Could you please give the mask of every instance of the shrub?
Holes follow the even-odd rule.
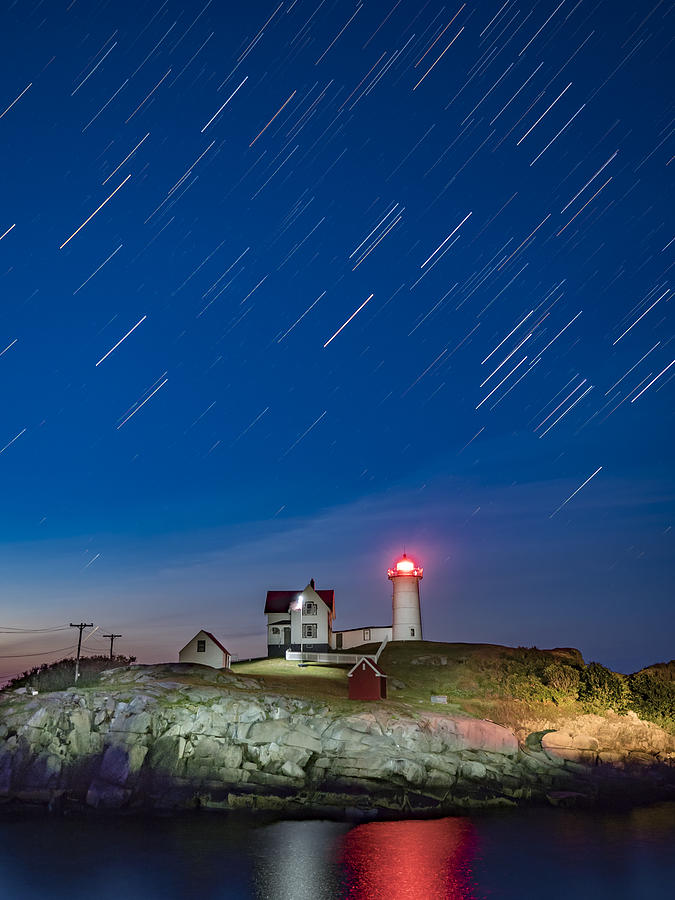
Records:
[[[559,663],[551,663],[544,668],[542,675],[543,681],[550,689],[552,697],[555,701],[568,700],[576,700],[579,694],[580,680],[580,675],[579,671],[571,666]]]
[[[675,660],[671,660],[670,662],[664,663],[656,663],[642,670],[641,673],[634,673],[637,674],[645,673],[651,676],[667,682],[671,682],[675,681]]]
[[[631,693],[630,707],[642,717],[661,723],[667,722],[672,723],[675,719],[675,682],[650,672],[641,671],[630,676],[628,680]]]
[[[73,686],[75,681],[75,670],[76,662],[75,658],[66,658],[50,664],[45,663],[25,672],[8,682],[4,689],[10,690],[25,686],[29,686],[41,692],[57,691],[66,689]],[[136,661],[136,656],[130,657],[119,655],[112,658],[103,655],[82,657],[80,661],[80,675],[78,681],[78,687],[86,687],[97,683],[100,672],[113,668],[129,665]]]
[[[543,687],[536,678],[522,674],[512,673],[507,676],[504,680],[502,694],[503,696],[523,700],[542,699],[539,689]]]
[[[579,687],[579,699],[601,707],[611,707],[618,711],[626,709],[630,699],[630,689],[624,676],[613,672],[600,664],[592,661],[581,671]]]

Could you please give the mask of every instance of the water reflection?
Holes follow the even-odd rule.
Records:
[[[381,900],[542,900],[567,900],[571,897],[620,900],[672,897],[675,880],[675,803],[626,812],[607,813],[544,809],[508,810],[467,818],[351,825],[324,821],[272,822],[259,816],[219,815],[126,817],[76,816],[61,818],[22,814],[0,815],[0,900],[163,900]]]
[[[341,858],[343,869],[343,896],[355,900],[404,900],[423,897],[427,900],[472,900],[476,897],[472,866],[478,847],[478,840],[475,826],[470,819],[448,818],[429,821],[403,821],[360,825],[349,832],[342,841]]]
[[[336,850],[342,835],[350,828],[347,824],[311,821],[286,821],[267,826],[255,835],[258,839],[250,849],[254,857],[254,881],[257,897],[278,900],[332,900],[339,895],[340,873]]]

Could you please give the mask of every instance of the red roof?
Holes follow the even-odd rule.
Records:
[[[230,655],[229,652],[215,636],[211,633],[207,631],[203,630],[203,631],[225,654]]]
[[[366,656],[359,658],[357,662],[348,673],[348,677],[351,677],[353,673],[357,670],[359,666],[363,663],[367,664],[373,671],[376,677],[388,677],[376,662]]]
[[[293,591],[268,591],[266,597],[265,614],[272,613],[284,613],[289,611],[290,604],[302,593],[302,589]],[[315,590],[330,611],[334,616],[334,590]]]

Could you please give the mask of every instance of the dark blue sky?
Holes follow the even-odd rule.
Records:
[[[171,658],[200,626],[218,633],[233,653],[254,654],[264,647],[263,600],[267,588],[334,587],[339,627],[390,622],[388,566],[404,544],[424,564],[423,611],[427,638],[579,647],[585,655],[626,671],[673,655],[673,326],[671,281],[673,224],[672,7],[603,2],[438,4],[298,0],[280,3],[47,3],[5,3],[0,31],[0,130],[4,170],[0,186],[0,353],[1,627],[44,628],[82,619],[123,634],[118,647],[147,661]],[[0,674],[10,674],[74,642],[68,631],[0,635]],[[96,633],[86,647],[106,646]]]

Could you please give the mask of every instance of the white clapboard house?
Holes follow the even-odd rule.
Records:
[[[268,656],[285,657],[286,650],[314,652],[324,652],[332,649],[332,623],[334,616],[334,590],[316,590],[313,578],[303,590],[276,590],[268,591],[266,596],[265,611],[267,618],[267,634]]]
[[[288,591],[273,590],[267,592],[266,601],[268,656],[284,657],[287,650],[319,653],[340,652],[371,643],[381,644],[383,640],[404,641],[423,641],[419,584],[423,577],[423,569],[404,552],[387,571],[387,576],[392,584],[392,626],[362,626],[352,629],[334,630],[335,610],[334,590],[316,590],[313,578],[303,590]]]
[[[230,668],[231,660],[231,655],[223,645],[211,632],[200,630],[179,652],[179,662],[186,663],[196,663],[216,668]]]

